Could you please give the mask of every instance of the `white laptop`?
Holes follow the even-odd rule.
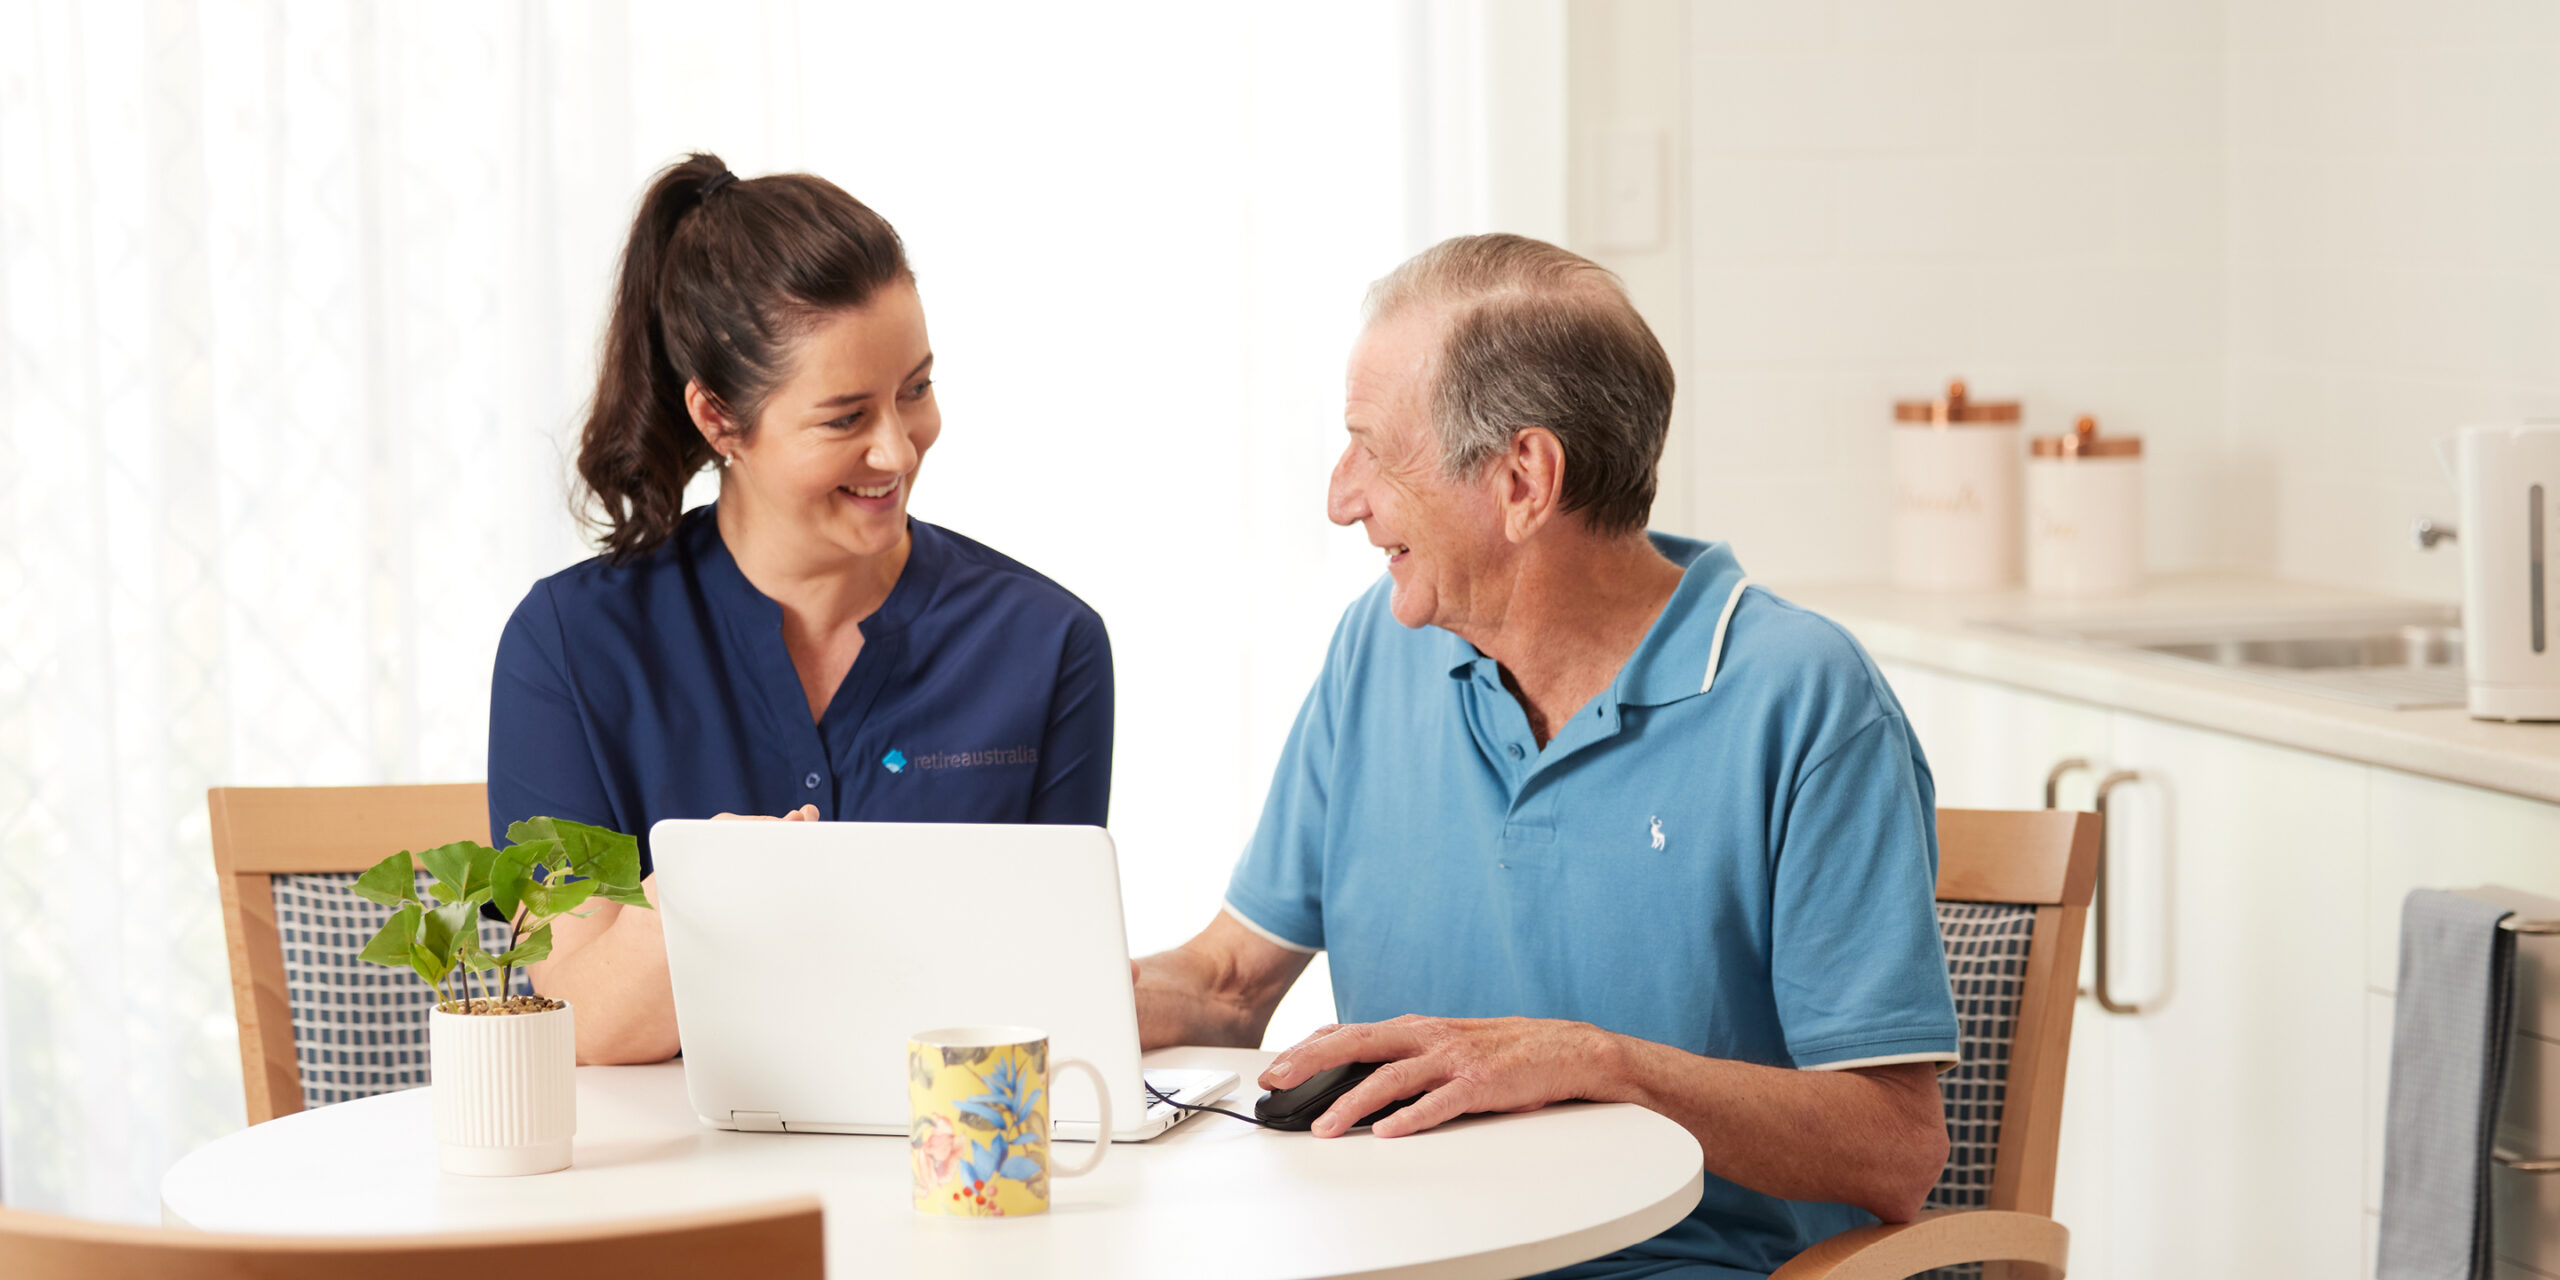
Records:
[[[1051,1058],[1092,1061],[1113,1091],[1114,1141],[1145,1141],[1193,1114],[1156,1098],[1148,1085],[1185,1105],[1207,1105],[1234,1090],[1233,1072],[1153,1070],[1143,1072],[1113,843],[1103,828],[1074,826],[665,820],[651,827],[651,843],[690,1102],[707,1124],[741,1130],[908,1134],[909,1122],[905,1044],[913,1032],[965,1024],[1025,1025],[1048,1032]],[[1082,1072],[1056,1072],[1051,1081],[1053,1139],[1094,1140],[1100,1109]]]

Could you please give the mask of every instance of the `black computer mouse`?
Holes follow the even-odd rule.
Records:
[[[1255,1115],[1273,1128],[1291,1131],[1306,1131],[1339,1099],[1384,1064],[1373,1062],[1345,1064],[1319,1072],[1294,1086],[1266,1094],[1254,1104]],[[1396,1099],[1358,1121],[1354,1128],[1366,1127],[1410,1104],[1416,1097]]]

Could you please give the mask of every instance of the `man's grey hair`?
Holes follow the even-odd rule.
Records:
[[[1649,520],[1675,390],[1672,363],[1613,272],[1558,246],[1518,235],[1490,234],[1447,239],[1404,263],[1369,289],[1363,313],[1371,325],[1417,309],[1446,312],[1442,342],[1429,378],[1443,470],[1454,479],[1471,477],[1508,448],[1519,430],[1540,426],[1556,436],[1565,459],[1561,509],[1581,513],[1593,531],[1606,535],[1634,533]]]

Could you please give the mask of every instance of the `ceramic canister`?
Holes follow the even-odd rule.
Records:
[[[2025,550],[2027,585],[2038,594],[2105,595],[2131,592],[2139,584],[2141,568],[2141,439],[2133,436],[2100,436],[2094,418],[2083,416],[2070,434],[2033,437],[2025,477]]]
[[[1964,382],[1955,381],[1941,400],[1897,402],[1889,452],[1892,483],[1890,570],[1892,585],[1905,589],[1931,591],[1987,590],[2015,584],[2018,566],[2019,456],[2019,405],[2015,402],[1971,402]]]

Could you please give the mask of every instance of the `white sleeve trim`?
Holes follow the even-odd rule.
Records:
[[[1306,955],[1321,954],[1322,948],[1309,947],[1287,940],[1249,918],[1231,902],[1222,902],[1222,910],[1251,932],[1265,940],[1290,952]]]
[[[1960,1058],[1952,1054],[1928,1052],[1915,1052],[1820,1063],[1800,1069],[1812,1071],[1834,1071],[1922,1062],[1937,1064],[1942,1072],[1960,1064]]]

